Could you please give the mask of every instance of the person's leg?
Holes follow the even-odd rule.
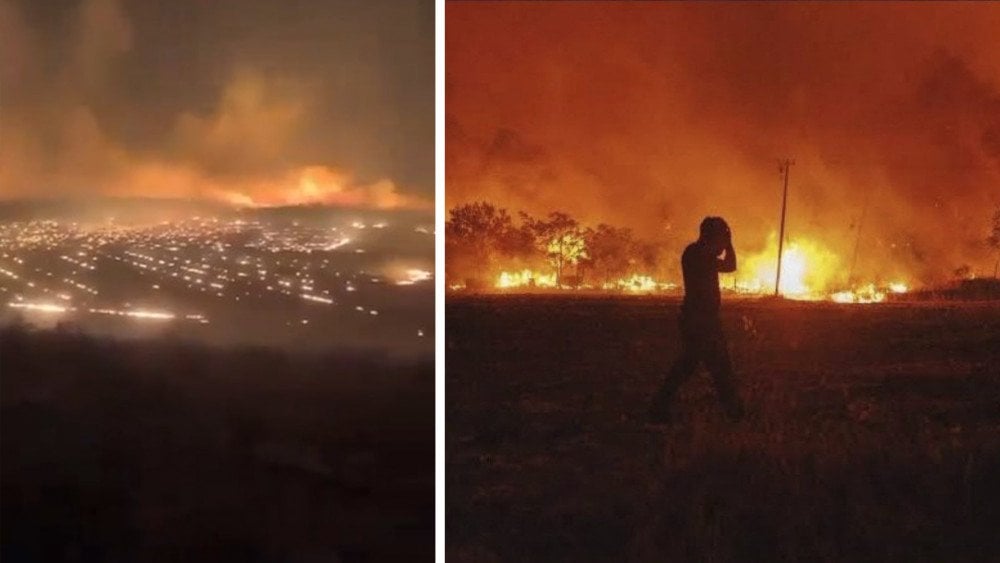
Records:
[[[689,379],[694,372],[697,366],[697,360],[694,354],[688,350],[684,350],[674,363],[671,368],[656,395],[654,399],[654,408],[661,404],[664,408],[668,407],[674,395],[682,384]]]
[[[705,364],[713,378],[714,384],[722,404],[730,418],[738,419],[743,417],[743,405],[735,386],[732,367],[727,344],[721,329],[706,342]]]
[[[676,359],[658,391],[654,397],[651,407],[651,416],[654,420],[665,421],[669,419],[669,411],[674,396],[682,384],[689,379],[696,369],[699,362],[699,356],[698,351],[700,347],[691,333],[682,328],[682,350],[680,356]]]

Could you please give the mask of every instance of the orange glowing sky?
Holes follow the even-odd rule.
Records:
[[[1000,203],[1000,33],[1000,4],[784,3],[500,3],[452,2],[446,6],[446,206],[482,199],[535,214],[564,209],[586,222],[605,221],[634,228],[642,234],[680,247],[695,235],[697,222],[707,214],[728,216],[743,248],[763,249],[776,227],[781,199],[777,159],[794,156],[789,204],[789,236],[807,235],[846,258],[860,239],[859,267],[874,275],[896,275],[878,270],[889,264],[927,282],[945,277],[962,263],[992,272],[993,260],[982,244],[993,208]]]
[[[361,3],[218,1],[69,0],[43,3],[26,0],[0,0],[0,100],[0,199],[105,196],[191,198],[259,205],[321,203],[370,208],[430,208],[433,198],[433,4],[431,0]]]

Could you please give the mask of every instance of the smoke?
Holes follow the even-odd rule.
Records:
[[[371,208],[429,208],[429,199],[412,186],[403,187],[386,175],[391,166],[366,163],[365,174],[358,174],[352,151],[330,152],[322,138],[317,141],[315,128],[335,87],[317,69],[316,76],[290,64],[288,69],[237,56],[227,60],[211,49],[193,60],[211,59],[215,73],[200,81],[169,77],[171,52],[185,45],[155,45],[136,29],[125,5],[117,0],[82,0],[67,11],[0,0],[0,35],[5,41],[0,53],[0,198],[88,198],[94,196],[128,196],[209,199],[245,205],[330,204]],[[146,85],[128,83],[132,78],[166,85],[163,92],[148,93]],[[198,35],[192,30],[176,34],[177,43],[194,40]],[[357,123],[350,123],[358,139],[370,134]],[[278,52],[291,43],[271,41]],[[192,6],[191,10],[208,10],[212,7]],[[156,25],[147,13],[146,26]]]
[[[1000,5],[805,3],[544,4],[510,4],[450,4],[447,8],[447,206],[479,200],[539,214],[562,209],[589,223],[603,221],[635,228],[641,234],[677,248],[695,237],[697,224],[705,215],[724,215],[733,224],[738,250],[760,251],[777,228],[781,196],[778,159],[795,158],[790,177],[788,235],[820,242],[862,275],[885,278],[900,275],[929,284],[947,278],[960,264],[993,271],[984,241],[993,207],[1000,204],[1000,27]]]

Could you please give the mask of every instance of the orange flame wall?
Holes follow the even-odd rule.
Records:
[[[745,269],[755,270],[753,255],[765,254],[777,229],[782,194],[777,159],[792,156],[787,238],[818,257],[832,284],[853,268],[858,278],[934,283],[950,279],[961,265],[991,276],[994,258],[984,244],[993,208],[1000,203],[1000,44],[1000,4],[753,4],[451,3],[447,5],[446,86],[446,207],[479,200],[539,215],[562,209],[588,224],[607,222],[636,229],[638,234],[680,249],[695,237],[701,217],[711,214],[729,218]]]

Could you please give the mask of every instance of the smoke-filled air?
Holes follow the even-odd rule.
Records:
[[[432,20],[426,2],[393,3],[153,2],[102,0],[51,2],[0,0],[0,199],[46,198],[143,197],[203,200],[247,207],[323,204],[373,209],[433,208],[433,148],[425,140],[433,128]]]
[[[453,212],[449,235],[475,227],[487,203],[502,225],[498,244],[472,236],[449,238],[448,283],[455,289],[478,284],[493,288],[563,286],[648,290],[673,288],[680,282],[678,253],[697,236],[701,218],[716,214],[729,220],[741,264],[735,275],[722,277],[724,289],[764,293],[774,289],[784,176],[779,163],[790,158],[781,290],[784,295],[849,301],[881,300],[892,294],[996,275],[1000,213],[1000,4],[790,3],[670,3],[660,4],[550,3],[545,5],[456,3],[447,5],[446,86],[446,208]],[[580,239],[579,247],[565,243],[564,236]]]
[[[175,333],[212,343],[269,345],[292,348],[358,347],[426,355],[432,347],[433,296],[434,12],[432,0],[331,2],[250,0],[57,0],[0,0],[0,325],[67,326],[117,338]]]

